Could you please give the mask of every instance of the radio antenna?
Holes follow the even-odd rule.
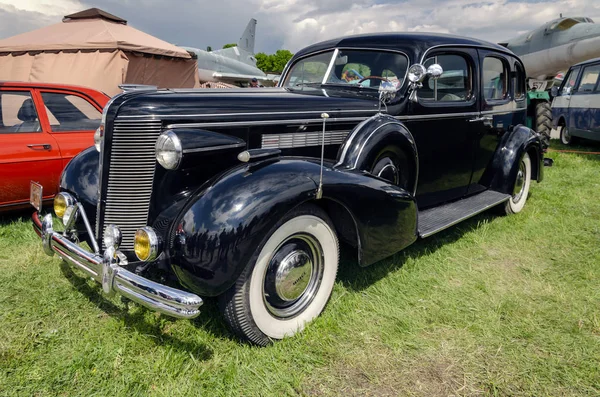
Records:
[[[323,126],[321,144],[321,153],[320,170],[320,174],[319,183],[316,195],[316,199],[321,199],[322,197],[322,186],[323,174],[324,152],[325,138],[326,126],[326,122],[329,117],[329,113],[323,113],[322,112],[321,117],[323,120]]]

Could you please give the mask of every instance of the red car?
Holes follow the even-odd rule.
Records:
[[[94,132],[100,126],[102,110],[110,98],[104,93],[88,88],[58,84],[14,82],[0,82],[0,212],[29,207],[30,181],[35,181],[44,186],[43,196],[44,200],[50,199],[57,193],[59,180],[62,170],[71,159],[82,150],[94,144]]]

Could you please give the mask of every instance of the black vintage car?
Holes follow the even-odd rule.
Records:
[[[114,292],[165,314],[186,319],[198,316],[203,297],[219,296],[223,315],[233,331],[259,345],[294,334],[322,312],[330,296],[338,268],[340,240],[353,249],[359,266],[368,266],[422,239],[496,205],[509,214],[521,211],[527,199],[531,179],[541,182],[544,171],[540,135],[524,126],[526,114],[525,75],[522,62],[506,48],[478,40],[444,35],[403,33],[362,35],[323,42],[299,51],[287,65],[278,88],[247,90],[152,90],[127,92],[112,99],[105,109],[95,148],[87,149],[69,163],[61,179],[61,191],[54,200],[54,213],[63,220],[64,232],[53,231],[52,214],[32,216],[46,253],[55,254],[101,283],[106,294]]]

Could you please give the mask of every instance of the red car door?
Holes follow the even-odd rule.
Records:
[[[94,145],[93,137],[95,130],[99,127],[101,120],[102,106],[87,96],[76,91],[61,90],[39,89],[40,95],[44,103],[44,112],[48,121],[47,129],[58,143],[64,166],[76,155],[84,149]]]
[[[0,90],[0,211],[6,209],[12,209],[22,206],[27,206],[29,199],[30,180],[38,182],[44,186],[43,196],[47,200],[57,193],[59,176],[63,168],[61,156],[57,142],[44,126],[48,124],[44,118],[45,112],[40,112],[41,97],[34,90],[23,88],[13,88],[4,86]]]

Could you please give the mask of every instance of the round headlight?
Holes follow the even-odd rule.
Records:
[[[166,131],[160,135],[156,143],[155,149],[156,151],[156,159],[165,169],[177,169],[180,164],[183,155],[181,142],[177,136],[173,131]]]
[[[159,250],[159,241],[158,237],[156,233],[152,228],[148,227],[144,227],[137,230],[135,234],[134,243],[134,250],[136,255],[139,260],[144,261],[150,261],[154,260],[158,256]]]
[[[101,124],[96,130],[94,134],[94,145],[97,151],[100,152],[101,150],[101,145],[104,134],[104,124]]]
[[[75,201],[71,195],[65,192],[61,192],[56,195],[53,203],[54,207],[54,211],[57,217],[62,219],[68,207],[73,205]]]
[[[106,247],[113,247],[118,250],[122,240],[122,234],[119,228],[116,225],[110,224],[105,228],[103,235],[103,240]]]

